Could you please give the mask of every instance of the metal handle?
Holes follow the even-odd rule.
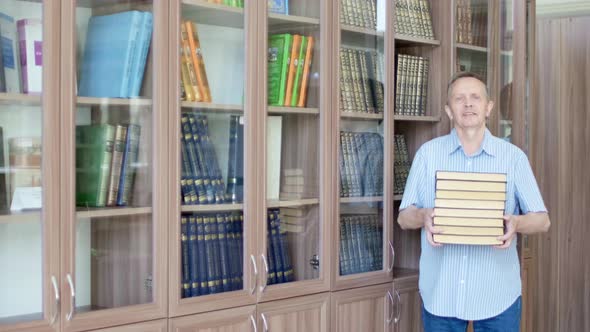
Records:
[[[394,323],[397,324],[400,320],[402,305],[401,298],[399,293],[396,289],[395,292],[397,298],[398,306],[397,315],[395,319],[394,318]]]
[[[261,317],[263,321],[263,328],[264,328],[263,330],[264,332],[268,332],[269,330],[267,321],[265,316],[264,313],[261,313]]]
[[[254,294],[257,284],[258,276],[258,271],[255,258],[253,254],[249,257],[251,258],[251,262],[253,266],[254,272],[254,284],[250,291],[251,294]]]
[[[59,292],[57,284],[57,279],[52,274],[51,279],[51,281],[53,288],[55,296],[55,308],[52,316],[50,321],[50,325],[54,324],[59,314],[60,308],[60,299]]]
[[[265,269],[266,275],[265,273],[266,279],[265,277],[263,281],[260,281],[264,283],[264,284],[260,286],[260,291],[263,293],[268,283],[268,280],[269,268],[267,260],[264,254],[261,254],[261,257],[263,261]]]
[[[389,318],[388,316],[387,322],[388,326],[392,321],[393,320],[394,308],[394,301],[393,297],[391,293],[392,292],[388,290],[387,292],[387,296],[389,299],[391,304],[391,308]]]
[[[68,273],[66,276],[66,278],[70,287],[71,293],[70,312],[67,314],[66,319],[69,321],[73,318],[75,306],[75,290],[71,275]]]
[[[250,315],[250,320],[254,330],[254,332],[257,332],[257,325],[255,319],[253,315]]]
[[[388,272],[391,272],[393,268],[394,264],[395,256],[395,251],[391,241],[388,242],[391,252],[392,256],[390,265],[388,269]]]

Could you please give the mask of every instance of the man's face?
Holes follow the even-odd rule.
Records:
[[[489,101],[485,89],[485,85],[477,79],[470,77],[457,79],[452,85],[448,103],[445,107],[447,114],[454,122],[456,127],[463,129],[471,129],[484,128],[486,119],[490,114],[493,107],[493,102]]]

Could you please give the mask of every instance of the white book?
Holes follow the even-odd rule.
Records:
[[[282,116],[269,116],[267,119],[267,157],[266,174],[267,172],[266,199],[273,200],[279,199],[280,180],[281,172],[280,168],[281,166],[281,148],[282,126]]]
[[[17,27],[19,42],[20,58],[20,62],[22,77],[22,83],[23,93],[42,93],[42,87],[42,21],[39,19],[22,19],[17,21]]]
[[[6,92],[13,93],[21,93],[21,83],[19,53],[17,50],[17,33],[16,24],[13,17],[1,12],[0,13],[0,32],[4,69],[6,84]]]

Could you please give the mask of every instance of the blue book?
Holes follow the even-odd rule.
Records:
[[[280,14],[289,15],[288,8],[288,0],[268,0],[268,11],[272,13]]]
[[[142,13],[138,11],[129,11],[108,15],[91,17],[89,22],[85,48],[81,71],[78,96],[122,98],[127,98],[130,94],[129,90],[134,54],[139,46],[139,34],[142,21]]]
[[[140,44],[139,51],[135,53],[130,84],[130,97],[138,97],[140,93],[144,75],[148,52],[151,44],[153,25],[153,16],[151,12],[142,12],[142,23],[139,38]]]

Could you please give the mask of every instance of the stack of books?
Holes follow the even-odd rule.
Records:
[[[407,146],[404,135],[395,135],[394,138],[394,195],[402,195],[405,189],[405,188],[411,165],[411,160],[410,160]]]
[[[284,169],[282,173],[284,174],[281,178],[281,190],[279,194],[280,200],[295,200],[302,199],[308,197],[313,196],[313,188],[309,188],[306,184],[303,169],[299,168],[295,168],[293,169]]]
[[[428,95],[429,69],[429,59],[424,57],[401,54],[397,54],[395,106],[395,114],[414,116],[422,116],[426,115]]]
[[[283,228],[286,232],[297,233],[304,233],[307,226],[309,208],[302,206],[302,207],[284,208],[280,208],[280,213],[279,215],[282,222],[280,226],[282,231]]]
[[[430,12],[429,0],[395,0],[395,32],[401,34],[429,39],[434,39],[434,36],[432,24],[432,18]]]
[[[340,23],[357,27],[375,30],[377,25],[377,16],[376,14],[377,0],[341,0],[340,13]]]
[[[434,241],[438,243],[457,244],[490,245],[499,245],[503,243],[496,238],[504,234],[504,228],[503,217],[505,208],[506,192],[506,174],[494,173],[473,173],[437,171],[436,176],[436,193],[433,225],[442,230],[443,234],[434,234]]]
[[[383,68],[383,55],[377,52],[348,48],[340,48],[340,111],[345,112],[370,113],[383,113],[384,105]]]

